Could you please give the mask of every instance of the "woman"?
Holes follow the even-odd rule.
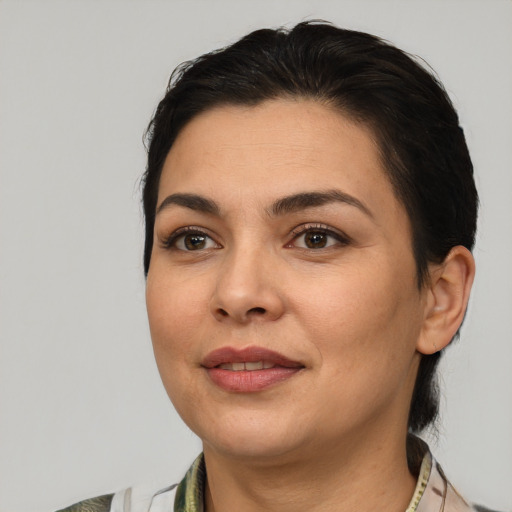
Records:
[[[441,85],[408,55],[371,35],[339,29],[324,23],[301,23],[290,31],[260,30],[227,48],[201,57],[178,70],[150,125],[148,162],[143,195],[146,224],[145,261],[148,315],[157,363],[166,391],[185,422],[203,440],[203,451],[180,484],[163,489],[136,488],[80,503],[67,510],[192,511],[259,510],[458,511],[485,510],[465,503],[449,483],[424,443],[415,436],[435,421],[438,408],[435,372],[442,350],[454,339],[464,317],[474,274],[473,248],[478,200],[469,155],[456,113]]]

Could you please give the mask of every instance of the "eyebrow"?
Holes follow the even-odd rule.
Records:
[[[276,200],[268,211],[271,216],[277,216],[300,211],[309,208],[321,206],[331,203],[340,202],[357,208],[373,219],[373,215],[369,208],[363,204],[360,200],[346,193],[339,190],[334,189],[326,191],[316,191],[300,193],[289,196]]]
[[[165,198],[158,207],[156,213],[157,215],[163,210],[171,205],[176,205],[188,208],[192,210],[219,216],[220,214],[220,208],[214,201],[199,195],[182,193],[176,193]]]
[[[373,213],[358,199],[346,193],[339,190],[333,189],[334,190],[305,192],[295,194],[278,199],[267,209],[267,213],[271,216],[279,216],[295,212],[336,202],[340,202],[357,208],[373,219]],[[166,197],[157,208],[156,214],[172,205],[178,205],[192,210],[214,215],[220,216],[221,210],[218,204],[212,200],[196,194],[182,193],[176,193]]]

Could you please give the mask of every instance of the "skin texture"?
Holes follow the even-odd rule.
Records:
[[[194,194],[211,201],[207,212],[202,203],[167,200],[156,214],[155,239],[147,282],[147,307],[156,359],[165,388],[182,418],[203,441],[208,474],[207,510],[404,510],[416,483],[407,470],[405,448],[408,412],[420,356],[448,345],[463,317],[474,269],[470,254],[463,248],[454,249],[444,264],[431,269],[431,284],[418,291],[409,220],[383,170],[371,132],[334,111],[313,101],[274,100],[255,107],[223,106],[199,115],[182,130],[166,159],[160,184],[158,206],[173,194]],[[209,352],[225,347],[260,347],[275,351],[303,367],[289,378],[255,393],[228,391],[215,384],[202,364]],[[350,201],[331,200],[318,205],[276,208],[276,201],[292,195],[336,190]],[[193,227],[193,235],[180,233],[185,227]]]

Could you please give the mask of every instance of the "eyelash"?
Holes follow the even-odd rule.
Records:
[[[315,250],[326,249],[334,245],[348,245],[351,241],[349,237],[342,233],[333,230],[322,224],[306,224],[294,228],[291,233],[292,240],[284,246],[287,248],[294,247],[293,243],[300,237],[310,233],[318,233],[335,239],[338,243],[329,245],[326,247],[313,248],[301,247],[296,248],[307,250]],[[188,226],[179,229],[170,234],[169,236],[162,240],[161,244],[164,249],[173,249],[188,252],[196,252],[192,250],[189,251],[176,247],[178,241],[188,235],[197,235],[213,241],[216,245],[220,247],[218,243],[203,229],[195,226]]]

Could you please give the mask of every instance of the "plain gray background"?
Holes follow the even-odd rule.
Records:
[[[0,511],[7,512],[48,511],[84,498],[155,479],[176,482],[201,448],[198,442],[174,413],[156,373],[145,316],[141,221],[138,180],[146,162],[141,137],[174,67],[182,61],[228,43],[255,28],[293,24],[303,19],[324,18],[341,26],[372,32],[427,60],[439,74],[460,113],[474,161],[481,198],[480,232],[475,253],[478,269],[473,298],[460,341],[448,351],[442,367],[443,409],[438,441],[431,446],[453,482],[467,498],[510,511],[512,471],[512,136],[512,3],[508,1],[258,1],[0,1],[0,212],[1,218],[0,273]]]

